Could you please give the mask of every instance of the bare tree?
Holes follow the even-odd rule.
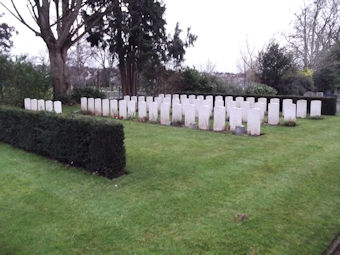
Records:
[[[320,56],[324,51],[326,51],[339,40],[340,34],[340,0],[315,0],[311,4],[303,6],[299,13],[295,14],[294,28],[294,32],[286,37],[290,47],[293,51],[304,68],[310,68],[314,69],[317,67]]]
[[[240,51],[241,63],[238,65],[238,69],[245,75],[244,83],[245,82],[244,86],[257,81],[257,74],[256,76],[257,64],[258,52],[256,51],[255,46],[251,46],[247,38],[246,42],[246,46],[245,49],[241,50]]]
[[[92,7],[91,15],[87,15],[87,20],[80,20],[80,14],[87,11],[87,0],[27,0],[27,7],[36,26],[31,26],[27,18],[22,15],[14,1],[15,0],[10,0],[12,6],[10,8],[0,2],[0,4],[18,20],[33,32],[36,36],[40,36],[46,44],[48,49],[49,55],[51,72],[53,76],[54,96],[57,97],[66,94],[70,91],[70,85],[67,79],[67,68],[66,63],[67,57],[67,53],[71,46],[77,42],[101,19],[103,14],[100,11],[100,7],[99,5],[95,11]]]

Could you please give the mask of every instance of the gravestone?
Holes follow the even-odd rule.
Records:
[[[193,104],[188,104],[186,105],[185,106],[185,126],[191,128],[195,126],[196,125],[195,116],[195,105]]]
[[[138,118],[141,120],[147,118],[147,105],[145,101],[144,100],[140,100],[138,103]]]
[[[136,102],[133,100],[132,100],[128,102],[128,118],[135,118],[136,116]]]
[[[208,105],[202,105],[199,109],[198,121],[198,125],[199,129],[205,130],[209,130],[210,113],[210,109]]]
[[[194,95],[189,95],[189,103],[192,104],[193,104],[196,98],[196,96]]]
[[[174,100],[178,100],[179,102],[180,99],[179,94],[173,94],[172,99]]]
[[[319,117],[321,116],[322,108],[322,101],[320,100],[313,100],[311,101],[310,110],[310,116],[313,117]]]
[[[204,101],[204,96],[202,95],[198,95],[197,98],[197,100],[202,101]]]
[[[24,109],[29,110],[31,110],[31,99],[29,98],[25,98],[24,101]]]
[[[182,95],[184,94],[180,95],[180,101],[182,105],[184,101],[187,100],[187,95]]]
[[[165,97],[165,95],[164,94],[160,94],[157,96],[163,100]]]
[[[248,97],[247,96],[246,101],[254,104],[255,102],[255,98],[253,97]]]
[[[110,100],[110,111],[111,117],[118,117],[118,101],[116,100]]]
[[[137,105],[138,100],[137,97],[138,96],[132,96],[131,99],[131,101],[135,101]]]
[[[242,124],[242,112],[241,108],[235,107],[231,107],[229,111],[230,111],[229,124],[231,133],[232,132],[234,132],[237,126],[241,126]]]
[[[237,107],[241,107],[241,102],[245,101],[244,100],[244,98],[242,97],[236,97],[235,102],[236,100],[236,105]]]
[[[127,118],[127,101],[125,100],[120,100],[119,103],[119,117],[125,119]]]
[[[296,117],[301,118],[306,118],[307,116],[307,100],[298,100],[297,103],[297,112]]]
[[[282,103],[282,109],[283,117],[285,115],[286,107],[288,104],[292,104],[293,103],[292,99],[284,99]]]
[[[130,97],[131,96],[127,95],[123,97],[125,98],[124,99],[126,102],[126,104],[129,100],[130,102]]]
[[[228,100],[226,109],[227,111],[227,118],[231,117],[230,116],[230,110],[231,108],[236,107],[236,101],[229,101]]]
[[[296,104],[290,103],[286,103],[285,108],[284,121],[286,122],[291,121],[295,122],[296,120]]]
[[[105,118],[106,117],[110,115],[110,104],[109,99],[103,99],[102,102],[102,114]]]
[[[177,122],[182,122],[182,105],[177,103],[176,102],[173,106],[172,118],[172,122],[179,123]]]
[[[156,102],[151,102],[149,106],[149,121],[153,122],[157,122],[158,120],[158,103]]]
[[[226,127],[226,112],[225,107],[219,106],[218,106],[214,108],[214,123],[213,130],[216,131],[220,132],[221,131],[225,131]]]
[[[45,111],[45,101],[41,99],[39,99],[38,102],[38,111]]]
[[[206,100],[211,102],[212,105],[213,103],[213,96],[212,95],[208,95],[207,97],[206,95]]]
[[[161,125],[169,125],[170,119],[170,104],[166,103],[162,103],[161,105],[160,112],[160,121]]]
[[[102,112],[102,99],[100,98],[96,98],[95,101],[95,115],[97,116],[101,116]]]
[[[82,97],[81,100],[81,111],[83,112],[87,112],[88,111],[87,98],[86,97]]]
[[[58,114],[61,114],[62,112],[62,105],[61,101],[55,101],[53,102],[54,106],[54,112]]]
[[[49,100],[45,102],[46,110],[48,112],[53,112],[53,102],[50,100]]]
[[[250,107],[250,103],[246,101],[241,101],[240,104],[241,107],[240,107],[242,111],[242,120],[243,122],[247,122],[248,111]]]
[[[215,98],[215,102],[218,101],[222,101],[223,103],[223,96],[216,96]]]
[[[265,114],[266,110],[266,106],[265,103],[261,102],[257,102],[254,104],[254,108],[256,108],[260,109],[260,113],[261,123],[265,122],[264,121]]]
[[[149,107],[151,102],[153,102],[153,97],[149,96],[146,98],[147,106],[147,111],[149,111]]]
[[[270,103],[276,103],[280,105],[280,99],[278,98],[271,98],[270,101]]]
[[[262,98],[258,98],[258,102],[264,103],[265,105],[265,112],[267,112],[267,98],[263,98],[262,96]]]
[[[88,98],[88,112],[91,112],[89,113],[94,114],[95,112],[95,102],[94,98]]]
[[[158,113],[160,110],[160,106],[163,101],[164,98],[160,97],[156,97],[154,101],[157,103],[157,109]]]
[[[224,107],[224,101],[220,100],[216,100],[218,101],[215,101],[215,107]]]
[[[280,107],[279,103],[269,103],[268,108],[268,124],[271,125],[278,125],[280,122]]]
[[[248,135],[254,136],[258,136],[261,135],[261,109],[257,108],[253,108],[249,109],[247,124],[247,131]]]
[[[138,98],[138,102],[141,101],[145,101],[145,96],[139,96]]]

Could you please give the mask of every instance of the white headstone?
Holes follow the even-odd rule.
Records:
[[[160,123],[163,125],[168,125],[170,120],[170,104],[166,103],[162,103],[161,105],[160,114]]]
[[[205,130],[209,130],[210,122],[209,124],[210,118],[210,107],[207,105],[202,105],[199,110],[198,123],[199,130],[200,129]]]
[[[218,101],[223,101],[223,96],[215,96],[215,102]]]
[[[160,109],[160,106],[164,99],[165,98],[160,97],[156,97],[154,100],[154,102],[158,103],[157,104],[157,108],[159,112]]]
[[[24,101],[24,109],[29,110],[31,110],[31,99],[29,98],[25,98]]]
[[[213,104],[213,96],[211,95],[207,95],[206,98],[206,100],[212,102]]]
[[[226,102],[233,101],[233,96],[226,96],[225,99],[225,104],[226,104],[228,103]]]
[[[145,101],[143,100],[142,100],[138,102],[138,117],[139,119],[143,119],[147,117],[147,105]]]
[[[103,99],[102,102],[102,115],[106,117],[110,115],[110,104],[109,99]]]
[[[101,116],[102,112],[102,99],[100,98],[96,98],[95,101],[95,115],[97,116]]]
[[[189,103],[192,104],[193,104],[195,99],[196,99],[196,96],[194,95],[189,95]]]
[[[178,100],[179,102],[180,99],[179,94],[173,94],[172,99],[174,100]]]
[[[198,95],[197,98],[197,100],[202,101],[204,100],[204,96],[202,95]]]
[[[242,112],[241,108],[235,107],[231,107],[229,111],[230,111],[229,124],[231,133],[232,132],[234,132],[236,127],[242,125]]]
[[[219,106],[218,106],[214,108],[214,125],[213,130],[216,131],[225,131],[226,123],[226,112],[225,107]]]
[[[282,112],[284,117],[285,115],[286,107],[288,104],[292,104],[293,102],[293,100],[291,99],[284,99],[282,103]]]
[[[297,103],[297,117],[300,118],[306,118],[307,116],[307,100],[298,100]]]
[[[153,102],[153,97],[149,96],[146,98],[147,106],[147,111],[149,111],[149,107],[151,102]]]
[[[137,100],[138,102],[137,97],[138,96],[132,96],[131,99],[131,101],[135,101],[137,105]]]
[[[194,127],[195,123],[196,125],[195,116],[195,105],[193,104],[186,104],[185,107],[185,126],[188,127]]]
[[[240,107],[242,111],[242,120],[243,122],[247,122],[248,111],[250,107],[250,103],[246,101],[241,101],[240,104],[241,107]]]
[[[128,118],[135,118],[136,116],[136,102],[133,100],[132,100],[128,102]]]
[[[296,104],[290,103],[286,103],[285,106],[284,122],[285,121],[296,121]]]
[[[244,100],[244,98],[242,97],[236,97],[235,102],[236,100],[236,105],[237,107],[241,107],[241,102],[245,101]]]
[[[224,101],[222,100],[219,100],[215,101],[215,107],[224,107]]]
[[[38,101],[38,111],[45,111],[45,101],[41,99],[39,100]]]
[[[311,101],[310,110],[310,116],[313,117],[320,117],[322,112],[322,101],[320,100],[313,100]]]
[[[255,102],[255,98],[253,97],[248,97],[247,96],[246,101],[254,104]]]
[[[175,103],[177,104],[174,104],[172,110],[173,110],[172,115],[172,122],[182,122],[182,106],[183,105]]]
[[[183,103],[183,101],[187,100],[187,95],[182,95],[184,94],[180,95],[180,100],[182,105]]]
[[[54,112],[58,114],[61,114],[62,112],[62,105],[61,101],[56,101],[52,102],[54,103]]]
[[[46,110],[48,112],[53,112],[53,102],[50,100],[49,100],[45,102]]]
[[[125,97],[124,95],[124,99],[126,102],[130,101],[130,97],[131,96],[127,95]]]
[[[164,94],[159,94],[159,95],[158,98],[159,96],[162,100],[166,97],[165,96]]]
[[[87,112],[88,111],[87,98],[86,97],[82,97],[81,100],[81,111],[83,112]]]
[[[95,112],[95,102],[94,98],[88,98],[88,111],[92,114],[96,113]]]
[[[125,100],[120,100],[119,103],[119,116],[124,119],[128,118],[127,117],[127,101]]]
[[[145,96],[139,96],[138,98],[138,102],[141,101],[145,101]]]
[[[265,105],[265,112],[267,112],[267,98],[258,98],[258,102],[264,103]]]
[[[248,135],[257,136],[259,136],[261,133],[261,109],[255,108],[251,108],[248,113],[247,130]]]
[[[266,107],[265,103],[261,102],[256,102],[254,105],[254,107],[260,109],[260,113],[261,123],[265,122],[264,121],[265,113],[266,111]]]
[[[171,94],[167,94],[166,93],[165,98],[169,98],[171,102],[172,97]]]
[[[227,101],[227,107],[226,105],[227,115],[228,119],[230,116],[230,109],[234,107],[236,107],[236,101]]]
[[[271,125],[278,125],[280,122],[280,104],[278,103],[270,103],[268,106],[268,124]]]
[[[116,100],[110,100],[110,113],[111,117],[117,117],[119,115],[118,110],[118,101]]]
[[[150,102],[149,107],[149,121],[153,122],[157,122],[158,120],[158,103],[156,102]]]
[[[278,98],[271,98],[270,101],[270,103],[275,103],[280,104],[280,99]]]

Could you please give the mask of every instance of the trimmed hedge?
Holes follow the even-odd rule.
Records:
[[[125,173],[126,160],[124,142],[124,133],[122,125],[104,120],[97,120],[85,117],[70,117],[57,115],[52,113],[26,111],[19,109],[7,107],[0,107],[0,141],[7,143],[24,150],[55,159],[61,162],[77,167],[81,167],[90,172],[92,172],[111,179],[119,176]]]
[[[267,98],[268,102],[269,102],[271,98],[279,98],[280,100],[281,108],[282,110],[282,100],[285,99],[292,99],[295,104],[297,100],[298,100],[302,99],[307,100],[308,104],[307,103],[308,111],[309,113],[310,102],[313,100],[321,100],[322,102],[322,115],[336,115],[336,109],[337,99],[334,95],[334,97],[305,97],[303,96],[275,95],[270,96],[266,95],[248,95],[242,94],[234,95],[236,94],[206,93],[195,93],[197,92],[189,93],[187,92],[183,93],[179,93],[177,94],[196,95],[203,95],[205,96],[210,95],[214,96],[214,100],[216,95],[217,96],[223,96],[223,98],[226,96],[233,96],[234,101],[236,97],[253,97],[257,100],[259,98],[264,97],[262,98]]]

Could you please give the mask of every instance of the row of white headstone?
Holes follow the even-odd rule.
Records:
[[[62,112],[62,105],[61,101],[54,101],[48,100],[46,101],[42,99],[37,100],[37,99],[24,98],[24,109],[28,110],[37,111],[41,111],[54,112],[58,114],[61,114]]]
[[[118,101],[116,100],[85,98],[81,98],[81,109],[85,112],[87,111],[98,116],[105,116],[120,117],[124,119],[137,117],[136,110],[138,105],[138,118],[143,119],[148,117],[150,122],[158,122],[158,115],[160,112],[160,123],[166,125],[170,125],[170,112],[172,112],[172,122],[182,122],[184,115],[184,123],[186,127],[191,127],[196,126],[196,117],[198,117],[198,127],[206,131],[210,126],[210,118],[213,114],[213,131],[224,131],[226,127],[226,119],[229,118],[230,131],[235,131],[236,127],[241,126],[243,122],[247,123],[247,130],[249,135],[260,135],[261,129],[261,125],[264,121],[264,117],[267,110],[267,98],[259,98],[258,102],[255,102],[255,98],[244,101],[241,97],[236,98],[236,101],[228,100],[225,106],[223,99],[217,98],[215,101],[215,106],[213,108],[212,99],[193,99],[195,103],[190,103],[190,99],[186,98],[179,99],[176,97],[156,97],[154,102],[152,97],[147,97],[145,102],[145,97],[131,97],[126,96],[123,100]],[[297,116],[302,118],[306,118],[307,108],[307,100],[300,100],[297,102],[298,110],[296,110],[296,106],[291,99],[284,99],[283,104],[284,121],[295,121]],[[271,125],[278,125],[280,121],[280,99],[274,97],[268,105],[268,123]],[[321,101],[311,101],[311,115],[316,116],[321,115]]]

